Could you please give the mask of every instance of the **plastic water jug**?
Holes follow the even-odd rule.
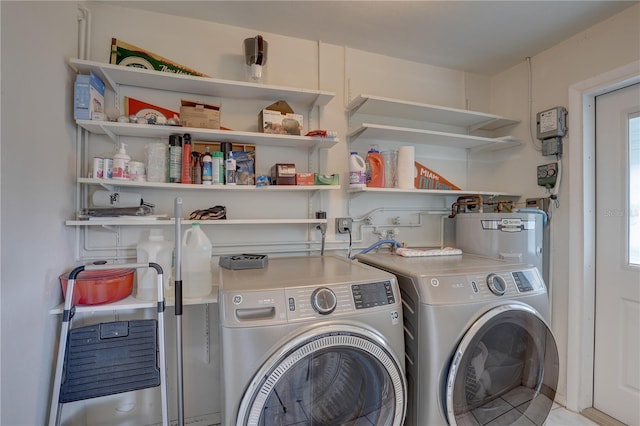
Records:
[[[146,263],[153,262],[158,264],[162,267],[163,273],[163,286],[167,294],[171,281],[173,246],[169,241],[165,240],[161,229],[151,229],[147,240],[137,244],[137,263]],[[137,285],[135,295],[136,299],[147,300],[157,300],[157,273],[155,268],[139,268],[137,271]]]
[[[355,152],[351,152],[349,163],[349,182],[351,188],[360,188],[366,186],[366,167],[365,160]]]
[[[212,288],[213,277],[211,265],[211,253],[212,247],[210,241],[198,223],[193,223],[191,228],[187,229],[183,234],[182,251],[182,273],[183,297],[188,298],[193,298],[206,296],[211,292]]]
[[[384,160],[382,156],[375,146],[372,146],[368,152],[366,158],[366,170],[367,176],[366,187],[385,187],[385,175]]]

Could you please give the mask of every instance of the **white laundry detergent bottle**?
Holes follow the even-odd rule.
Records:
[[[211,242],[203,231],[198,223],[193,223],[191,228],[187,229],[183,234],[182,251],[182,285],[183,289],[182,293],[184,298],[193,298],[206,296],[211,292],[212,288],[213,277],[211,265],[211,253],[212,249]]]
[[[364,159],[355,152],[351,152],[349,162],[349,178],[350,188],[362,188],[366,187],[366,164]]]
[[[161,266],[163,274],[163,286],[166,294],[170,288],[172,267],[173,246],[169,241],[165,240],[161,229],[151,229],[147,240],[140,243],[136,247],[138,263],[147,263],[154,262]],[[139,268],[137,271],[137,283],[135,298],[143,300],[157,300],[157,272],[155,268]]]

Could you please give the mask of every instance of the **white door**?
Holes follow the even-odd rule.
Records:
[[[640,425],[640,155],[640,83],[599,96],[596,99],[596,293],[594,373],[594,407],[628,425]]]

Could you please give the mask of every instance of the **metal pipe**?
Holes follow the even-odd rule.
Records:
[[[184,393],[183,376],[182,314],[182,291],[181,268],[182,253],[181,252],[181,228],[182,206],[182,199],[178,196],[175,200],[174,214],[175,224],[175,304],[176,326],[176,342],[177,364],[177,382],[178,426],[184,426],[184,402],[183,397]]]

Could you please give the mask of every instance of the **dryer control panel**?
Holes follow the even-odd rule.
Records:
[[[481,272],[475,274],[457,275],[446,275],[424,278],[423,283],[417,290],[425,294],[421,296],[421,300],[429,300],[431,304],[445,304],[504,298],[521,295],[542,293],[546,292],[546,286],[536,268],[529,269],[500,271],[487,273]]]

